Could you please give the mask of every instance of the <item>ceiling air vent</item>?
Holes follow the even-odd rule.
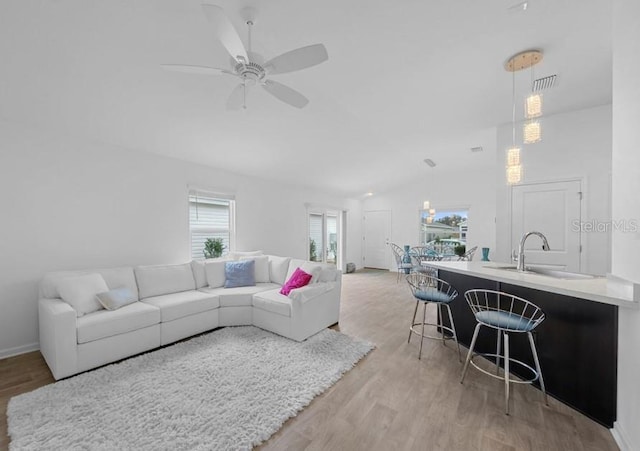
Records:
[[[532,86],[532,92],[537,92],[549,89],[555,86],[557,77],[557,75],[552,75],[537,79],[533,81]]]
[[[479,146],[475,147],[470,148],[471,152],[481,152],[483,151],[483,147]]]

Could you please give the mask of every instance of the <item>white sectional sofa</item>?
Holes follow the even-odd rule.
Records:
[[[265,256],[268,263],[268,276],[266,268],[259,277],[256,265],[256,285],[228,288],[220,286],[219,276],[213,273],[219,262],[194,262],[178,265],[166,265],[57,272],[47,274],[40,285],[39,314],[40,349],[56,380],[66,377],[207,331],[224,326],[253,325],[300,342],[325,328],[338,322],[342,273],[333,266],[276,256]],[[70,304],[61,299],[58,289],[60,280],[84,274],[101,274],[109,290],[125,287],[136,297],[135,302],[114,310],[103,309],[79,316]],[[314,272],[314,278],[309,285],[293,290],[287,297],[278,292],[298,266]]]

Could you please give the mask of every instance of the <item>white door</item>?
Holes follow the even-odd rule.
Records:
[[[521,237],[525,232],[536,231],[543,233],[547,238],[551,251],[543,251],[540,237],[532,236],[527,239],[525,246],[525,264],[538,264],[576,272],[580,271],[581,236],[579,231],[572,230],[572,225],[581,220],[581,181],[570,181],[554,182],[519,185],[512,187],[512,205],[511,238],[512,249],[517,250]]]
[[[391,251],[388,245],[391,234],[391,213],[387,210],[381,210],[377,211],[364,211],[364,267],[383,269],[389,269],[391,262]]]

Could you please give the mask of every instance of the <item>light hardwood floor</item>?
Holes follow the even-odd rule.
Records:
[[[550,407],[544,406],[541,393],[533,387],[517,385],[513,386],[511,416],[504,415],[503,387],[500,382],[470,369],[464,385],[459,384],[461,365],[450,341],[445,348],[439,341],[425,340],[422,360],[417,360],[419,341],[415,335],[407,345],[408,327],[415,305],[405,282],[396,283],[396,274],[384,271],[369,270],[343,276],[342,308],[339,331],[371,341],[377,347],[339,381],[295,417],[289,420],[260,450],[543,450],[578,450],[601,451],[618,449],[608,430],[550,397]],[[31,353],[0,361],[0,449],[7,449],[6,404],[11,397],[52,382],[52,377],[39,353]],[[462,297],[454,302],[465,302]]]

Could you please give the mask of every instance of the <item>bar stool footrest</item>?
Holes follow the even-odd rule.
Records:
[[[469,362],[473,367],[487,375],[499,380],[503,381],[505,380],[504,376],[500,376],[490,372],[480,367],[474,362],[474,358],[481,356],[486,358],[488,357],[499,358],[503,361],[505,360],[504,356],[493,353],[474,353],[471,358]],[[524,380],[512,379],[511,375],[513,374],[510,370],[510,375],[509,382],[515,383],[526,384],[530,384],[534,382],[539,379],[539,375],[537,371],[533,368],[527,364],[523,362],[513,358],[509,358],[509,362],[517,364],[526,369],[530,371],[533,376],[532,378]],[[495,362],[492,364],[495,365]]]
[[[423,322],[416,322],[418,323],[413,323],[410,329],[411,332],[421,337],[436,340],[441,340],[443,339],[442,335],[433,336],[431,335],[422,335],[421,330],[416,330],[414,326],[422,326]],[[444,340],[454,340],[454,333],[453,329],[447,326],[442,326],[441,324],[429,323],[424,323],[425,326],[429,326],[436,327],[443,329],[448,333],[444,335]]]

